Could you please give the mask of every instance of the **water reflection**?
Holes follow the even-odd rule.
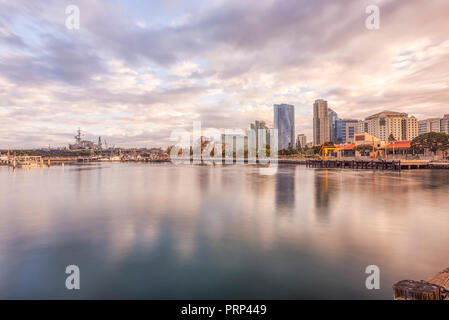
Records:
[[[294,211],[290,210],[295,207],[295,166],[286,166],[278,169],[276,177],[276,206],[280,214],[293,214]]]
[[[444,268],[449,260],[448,241],[449,216],[445,199],[448,193],[449,172],[424,170],[398,173],[342,170],[318,170],[295,166],[281,166],[275,176],[259,176],[257,167],[242,165],[216,166],[125,164],[103,164],[90,171],[78,166],[56,167],[14,172],[3,167],[0,171],[0,285],[0,298],[214,298],[218,299],[311,298],[391,298],[391,283],[402,278],[425,278]],[[78,264],[82,270],[83,288],[75,294],[64,289],[65,267],[69,264]],[[382,276],[381,291],[366,291],[364,268],[371,263],[381,267]]]
[[[327,219],[329,215],[330,210],[331,210],[329,198],[330,197],[329,188],[329,174],[328,169],[324,169],[323,171],[319,171],[315,174],[314,183],[315,190],[314,194],[315,198],[315,204],[317,217],[321,219]]]

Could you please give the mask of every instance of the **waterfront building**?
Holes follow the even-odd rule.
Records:
[[[328,105],[327,100],[319,99],[314,102],[313,109],[313,145],[319,145],[324,143],[330,141],[330,131]]]
[[[384,111],[367,117],[363,122],[357,125],[359,132],[369,133],[371,135],[383,141],[387,141],[391,135],[398,141],[413,140],[418,134],[418,124],[417,120],[414,116],[409,117],[407,113],[394,112],[390,111]]]
[[[448,134],[449,134],[449,114],[446,114],[441,120],[440,131],[445,133]]]
[[[416,117],[412,116],[407,118],[407,122],[406,139],[407,141],[411,141],[412,140],[419,135],[418,130],[418,120]]]
[[[449,134],[449,114],[445,114],[443,118],[431,118],[423,120],[418,121],[418,132],[420,135],[425,133],[432,132],[444,132],[448,134]]]
[[[371,146],[374,141],[374,145],[376,148],[381,147],[385,145],[385,141],[381,140],[378,138],[370,134],[366,133],[362,133],[358,134],[354,134],[354,145],[356,146],[363,145],[367,145]]]
[[[329,141],[332,142],[336,142],[336,126],[338,118],[338,116],[336,112],[330,108],[328,108],[329,124]]]
[[[403,158],[408,154],[412,154],[413,152],[412,148],[411,147],[411,141],[401,141],[397,142],[393,141],[384,147],[384,154],[387,159],[391,158],[396,159],[394,158],[399,159]]]
[[[441,119],[439,118],[428,118],[430,119],[421,120],[418,122],[419,134],[422,134],[430,132],[440,132],[441,130]]]
[[[321,99],[319,99],[314,102],[313,109],[313,141],[314,145],[322,144],[326,142],[337,142],[337,121],[339,120],[338,115],[334,110],[328,107],[328,101]]]
[[[295,139],[295,114],[293,105],[285,104],[274,104],[274,128],[277,129],[278,137],[278,146],[279,150],[286,149],[290,147],[294,147]]]
[[[265,144],[270,144],[270,130],[266,125],[265,121],[261,121],[257,120],[255,122],[250,124],[250,129],[253,130],[254,130],[256,138],[256,147],[257,151],[259,147],[259,130],[265,130]]]
[[[298,134],[297,136],[297,140],[296,147],[298,150],[306,147],[307,143],[307,139],[305,135],[303,134]]]
[[[364,120],[359,120],[357,124],[356,133],[358,134],[368,132],[368,129],[367,122],[363,121]]]
[[[358,120],[348,119],[338,119],[336,122],[335,138],[334,142],[341,143],[352,143],[354,140],[354,135],[359,132],[358,131],[357,126],[358,128],[359,121]]]
[[[247,135],[242,132],[243,133],[226,133],[221,135],[222,150],[224,150],[226,155],[229,156],[233,155],[234,153],[239,157],[243,157],[244,151],[245,150],[246,150],[251,146],[248,146],[248,135]]]

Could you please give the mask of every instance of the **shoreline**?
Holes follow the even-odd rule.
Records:
[[[298,159],[278,158],[273,163],[278,164],[303,165],[310,168],[325,169],[341,169],[364,170],[411,170],[424,169],[445,170],[449,169],[449,162],[424,160],[355,160],[340,160]],[[44,158],[42,164],[34,166],[25,166],[22,168],[33,168],[57,166],[71,165],[92,163],[174,163],[169,159],[150,159],[128,160],[105,160],[82,158]],[[202,159],[184,159],[180,158],[175,160],[184,163],[200,165],[219,164],[224,165],[239,164],[256,164],[269,166],[271,164],[265,163],[260,163],[258,159],[247,159],[249,158],[238,159],[234,158],[231,163],[228,159],[222,159],[216,160],[212,158]],[[0,167],[8,167],[13,165],[6,163],[0,163]]]

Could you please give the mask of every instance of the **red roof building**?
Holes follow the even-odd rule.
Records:
[[[403,149],[407,149],[411,147],[411,142],[409,141],[395,141],[397,142],[392,142],[385,146],[385,149]]]

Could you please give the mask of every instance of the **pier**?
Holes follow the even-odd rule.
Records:
[[[15,156],[8,159],[0,163],[0,165],[9,166],[15,168],[38,168],[56,166],[63,166],[63,168],[65,164],[78,164],[108,162],[129,162],[150,163],[154,163],[169,162],[169,159],[152,159],[148,157],[144,158],[136,159],[122,159],[118,157],[107,158],[93,157],[53,157],[31,156]]]
[[[383,170],[397,170],[399,171],[403,169],[419,169],[430,168],[432,164],[428,161],[424,160],[400,160],[396,161],[392,160],[373,160],[369,161],[363,160],[305,160],[306,166],[312,168],[330,168],[353,169],[360,169]]]
[[[44,164],[43,159],[41,156],[18,156],[12,158],[8,160],[8,165],[13,167],[14,169],[17,168],[32,168],[43,167]]]

